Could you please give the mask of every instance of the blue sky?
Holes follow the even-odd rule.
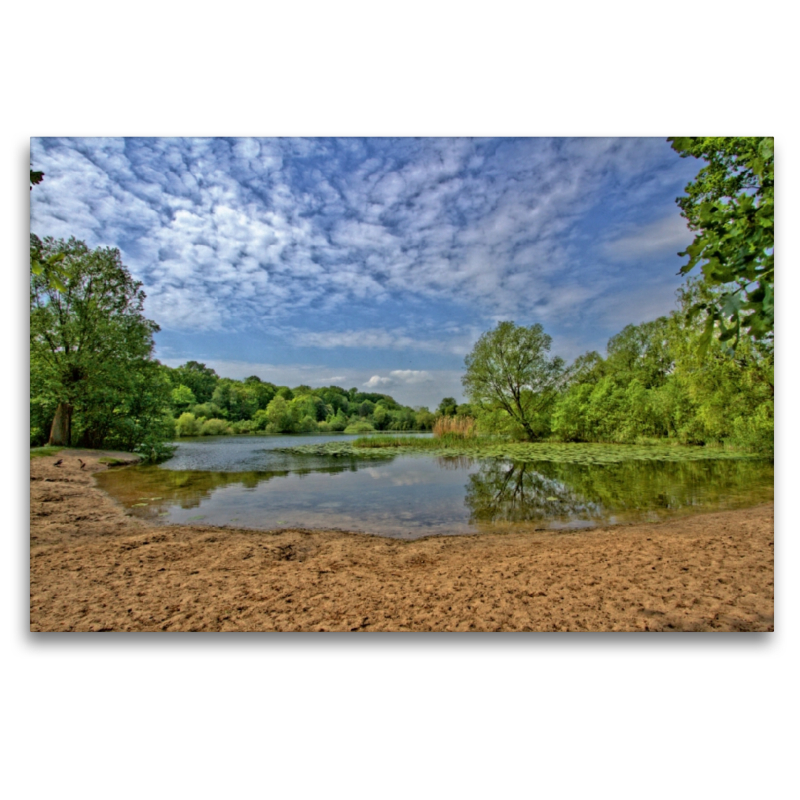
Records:
[[[663,138],[403,138],[344,139],[32,138],[31,162],[47,176],[31,193],[31,230],[41,236],[78,237],[91,246],[119,246],[125,264],[147,290],[146,313],[163,328],[156,338],[156,356],[173,367],[193,358],[237,379],[253,374],[280,384],[339,385],[389,393],[403,403],[435,407],[443,396],[462,397],[463,360],[480,334],[506,318],[525,325],[540,323],[553,338],[553,352],[569,360],[592,348],[603,352],[608,339],[627,324],[652,319],[674,308],[681,251],[692,239],[674,201],[701,166],[695,159],[681,159]]]

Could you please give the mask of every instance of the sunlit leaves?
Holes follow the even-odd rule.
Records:
[[[706,163],[693,182],[686,186],[686,195],[676,200],[695,235],[694,242],[681,253],[689,259],[679,272],[685,275],[700,265],[705,285],[725,287],[718,304],[712,306],[696,306],[692,311],[706,311],[708,323],[700,344],[704,351],[715,328],[722,342],[731,342],[730,352],[734,351],[743,332],[757,340],[772,337],[774,330],[774,140],[770,137],[677,137],[670,140],[674,149],[684,157],[691,156],[704,159]]]

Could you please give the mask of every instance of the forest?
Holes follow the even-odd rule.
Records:
[[[731,447],[772,455],[774,430],[774,157],[772,140],[696,137],[670,140],[680,156],[702,159],[704,166],[677,202],[696,238],[683,254],[688,258],[684,274],[701,267],[678,292],[675,310],[670,315],[624,328],[609,340],[606,353],[588,352],[570,363],[550,354],[552,341],[540,325],[518,326],[508,320],[482,335],[466,359],[463,381],[467,404],[445,396],[436,410],[403,406],[388,395],[338,387],[278,386],[253,375],[242,380],[227,379],[197,360],[172,369],[154,358],[154,339],[159,325],[145,317],[143,284],[133,279],[115,247],[93,249],[75,239],[30,238],[30,446],[48,443],[133,451],[154,462],[168,457],[175,437],[229,434],[351,433],[436,430],[437,419],[470,420],[463,430],[527,441],[638,443],[662,442]],[[44,177],[31,169],[31,188]]]

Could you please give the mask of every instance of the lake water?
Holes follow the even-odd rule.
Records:
[[[254,436],[208,437],[180,440],[174,458],[158,466],[115,468],[97,475],[98,485],[129,508],[130,513],[155,522],[214,525],[261,529],[322,527],[411,539],[429,535],[454,535],[492,530],[538,530],[591,527],[625,522],[654,521],[681,514],[748,506],[773,500],[773,463],[749,460],[641,461],[595,464],[498,458],[476,459],[465,456],[397,455],[366,459],[280,453],[278,447],[352,440],[357,436]]]

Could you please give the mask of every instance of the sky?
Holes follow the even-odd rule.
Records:
[[[194,359],[214,368],[221,377],[242,378],[253,375],[280,385],[333,385],[389,394],[404,404],[434,408],[445,395],[465,400],[461,385],[465,358],[480,335],[503,320],[541,325],[552,338],[552,353],[569,361],[591,349],[603,353],[608,339],[627,325],[653,319],[674,309],[683,249],[693,240],[674,202],[702,165],[694,159],[680,159],[664,138],[35,138],[31,140],[31,164],[46,176],[31,192],[31,231],[40,236],[83,239],[90,247],[117,246],[128,269],[145,286],[145,315],[157,322],[156,357],[171,367]]]

